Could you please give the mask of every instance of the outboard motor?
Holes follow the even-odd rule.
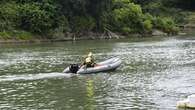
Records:
[[[69,68],[70,72],[73,73],[77,73],[77,72],[79,69],[79,65],[77,64],[71,64]]]

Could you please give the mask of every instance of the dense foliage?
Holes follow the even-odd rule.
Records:
[[[143,34],[147,33],[151,33],[152,29],[159,29],[165,32],[170,33],[175,33],[177,30],[176,26],[175,21],[180,21],[173,16],[170,17],[171,14],[166,14],[169,9],[164,7],[172,7],[193,10],[195,4],[194,0],[190,0],[186,1],[182,0],[0,0],[0,38],[3,37],[7,39],[12,38],[12,37],[17,39],[18,34],[22,36],[18,38],[25,38],[25,36],[32,35],[46,36],[47,38],[51,38],[57,33],[73,33],[78,36],[78,35],[85,34],[91,32],[98,33],[102,33],[107,30],[109,30],[123,34],[139,33]],[[163,10],[165,13],[160,15],[159,13],[163,13]]]

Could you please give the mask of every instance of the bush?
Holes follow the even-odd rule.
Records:
[[[33,38],[33,35],[31,33],[24,31],[18,31],[16,30],[12,32],[11,35],[14,36],[15,39],[24,40],[29,40]]]
[[[51,13],[44,10],[42,10],[40,6],[34,3],[30,3],[32,4],[24,4],[20,6],[19,12],[19,16],[20,22],[19,24],[22,29],[28,31],[41,34],[45,34],[52,29],[54,22],[55,21],[51,18],[54,18],[53,14],[51,14]]]
[[[19,5],[15,4],[17,3],[12,2],[8,3],[0,4],[0,31],[12,30],[16,27],[18,22],[17,23],[18,17],[18,11]]]
[[[128,27],[123,27],[122,30],[123,33],[127,35],[132,32],[132,31],[133,30]]]
[[[176,33],[177,33],[178,29],[176,26],[176,25],[172,18],[166,17],[161,17],[163,18],[159,17],[156,17],[153,22],[155,27],[156,28],[162,30],[167,33],[169,34]]]
[[[147,32],[151,32],[153,27],[152,21],[150,20],[145,20],[143,23],[144,30]]]
[[[95,21],[92,17],[88,16],[77,16],[75,17],[74,17],[71,23],[72,28],[71,28],[73,32],[81,33],[91,31],[93,29],[94,29],[96,23],[95,22]]]
[[[115,27],[119,29],[118,31],[128,30],[131,29],[130,33],[131,32],[134,32],[132,33],[139,32],[141,29],[142,31],[142,17],[143,15],[142,10],[140,6],[133,3],[125,2],[125,5],[124,6],[113,10],[113,17],[117,27]],[[126,28],[128,27],[129,29]],[[123,30],[121,30],[122,28]]]
[[[4,40],[12,39],[23,40],[29,40],[33,38],[33,35],[31,33],[24,31],[19,30],[15,30],[13,31],[8,31],[10,32],[6,31],[0,32],[0,38]]]
[[[0,39],[6,40],[11,39],[11,37],[8,32],[4,31],[2,32],[0,32]]]

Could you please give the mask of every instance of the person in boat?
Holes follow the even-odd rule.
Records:
[[[92,52],[89,52],[89,53],[85,59],[83,64],[81,64],[87,67],[94,67],[95,65],[94,58]]]

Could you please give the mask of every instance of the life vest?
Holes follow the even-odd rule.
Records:
[[[92,63],[92,58],[91,57],[87,57],[85,60],[86,63]]]

